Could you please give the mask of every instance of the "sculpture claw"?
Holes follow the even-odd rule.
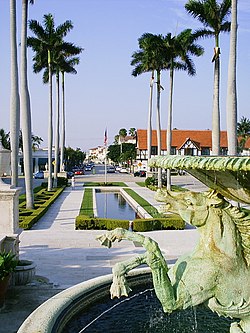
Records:
[[[119,298],[122,296],[128,296],[128,295],[131,290],[131,288],[129,287],[125,277],[124,276],[120,276],[118,277],[114,277],[113,282],[110,289],[111,299],[115,298],[115,297]]]
[[[109,248],[113,247],[112,246],[112,242],[109,238],[108,236],[107,238],[107,234],[105,235],[101,235],[95,238],[100,241],[101,245],[105,246]]]
[[[100,241],[102,245],[107,247],[110,248],[112,247],[112,242],[115,242],[116,239],[119,243],[123,238],[123,234],[124,232],[122,228],[117,228],[117,229],[110,231],[103,235],[97,236],[96,239]]]

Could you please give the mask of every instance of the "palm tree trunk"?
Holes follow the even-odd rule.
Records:
[[[60,161],[60,171],[64,171],[64,157],[65,139],[65,90],[64,77],[64,72],[62,72],[62,125],[61,132],[62,130],[61,137],[61,143],[60,156],[61,154]]]
[[[157,117],[156,121],[157,129],[157,151],[158,149],[157,155],[160,156],[161,156],[161,131],[160,112],[160,99],[161,89],[160,78],[160,74],[161,74],[159,70],[157,70]],[[160,168],[158,168],[158,188],[162,188],[162,169]]]
[[[236,67],[237,45],[237,0],[232,0],[231,28],[230,41],[230,49],[229,58],[228,75],[227,98],[227,129],[228,151],[228,155],[237,155],[237,100],[236,77]]]
[[[12,172],[11,184],[16,187],[18,186],[18,164],[19,142],[20,120],[20,104],[18,84],[18,75],[17,52],[16,29],[16,0],[10,0],[10,34],[11,56],[11,83],[10,106],[10,129],[11,151],[11,174]]]
[[[172,118],[173,94],[173,85],[174,75],[174,71],[171,67],[170,72],[170,82],[169,101],[168,117],[167,132],[167,154],[170,155],[171,153],[172,135]],[[169,169],[167,169],[167,189],[170,190],[171,190],[171,170]]]
[[[152,73],[150,83],[150,90],[149,103],[148,118],[147,135],[147,139],[148,157],[148,162],[147,164],[148,168],[148,172],[150,172],[149,161],[151,157],[152,136],[152,109],[153,93],[154,75],[154,71],[152,71]]]
[[[34,209],[33,181],[33,170],[32,147],[32,141],[31,120],[30,97],[29,95],[27,73],[27,47],[26,43],[27,35],[27,27],[28,5],[28,0],[22,0],[22,23],[21,46],[21,66],[20,70],[21,78],[21,107],[22,127],[23,149],[24,170],[25,178],[26,200],[26,209]]]
[[[54,172],[54,187],[57,187],[57,178],[59,154],[59,133],[60,115],[60,88],[59,75],[59,71],[56,75],[57,93],[57,106],[56,119],[55,138],[55,153]]]
[[[51,59],[50,51],[48,51],[48,57],[49,77],[49,107],[48,126],[48,191],[51,191],[53,186],[52,175],[52,154],[53,136],[53,119],[52,121],[53,116],[52,93],[52,78],[51,61],[50,57]]]
[[[220,155],[220,111],[219,98],[220,78],[220,61],[219,52],[218,50],[218,55],[215,60],[214,69],[214,86],[213,103],[212,124],[212,155]],[[218,49],[219,44],[218,41],[218,36],[216,39],[216,48]]]

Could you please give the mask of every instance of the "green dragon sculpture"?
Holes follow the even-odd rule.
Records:
[[[115,240],[121,241],[123,239],[139,242],[147,251],[143,254],[130,260],[116,264],[113,269],[113,282],[111,288],[111,297],[127,296],[130,290],[126,280],[126,274],[132,269],[142,264],[146,264],[152,269],[153,282],[156,294],[162,305],[165,312],[171,313],[172,311],[198,305],[203,303],[218,314],[239,319],[230,325],[230,333],[250,333],[250,236],[250,217],[226,201],[223,196],[215,191],[202,193],[192,192],[183,192],[177,193],[158,190],[157,195],[157,200],[166,203],[166,207],[169,211],[177,213],[187,222],[196,227],[200,234],[199,242],[193,252],[179,258],[173,267],[169,268],[156,242],[148,237],[143,235],[119,228],[108,232],[104,235],[97,237],[103,245],[110,247]]]

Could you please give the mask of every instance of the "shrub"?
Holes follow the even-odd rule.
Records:
[[[133,220],[133,230],[136,231],[141,232],[157,230],[164,230],[168,229],[169,230],[173,229],[178,230],[183,230],[185,226],[185,222],[177,215],[169,214],[169,216],[165,218],[149,219],[137,219]],[[101,218],[95,218],[82,215],[76,216],[75,225],[75,230],[112,230],[116,228],[120,228],[129,229],[129,220],[121,220]]]
[[[116,228],[123,228],[128,229],[129,223],[129,221],[127,220],[105,219],[107,218],[95,218],[87,216],[81,215],[80,215],[76,217],[75,229],[78,230],[112,230]]]
[[[68,184],[68,179],[64,177],[58,177],[57,180],[57,185],[58,187],[67,186]]]
[[[156,185],[156,181],[155,177],[148,177],[147,179],[146,177],[145,184],[146,187],[152,186],[155,186]]]
[[[133,221],[133,230],[136,231],[141,232],[157,230],[183,230],[185,227],[185,223],[181,218],[179,215],[169,214],[170,215],[164,218],[144,219],[137,219]]]

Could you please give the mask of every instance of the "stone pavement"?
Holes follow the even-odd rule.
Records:
[[[11,288],[7,294],[5,308],[0,311],[0,321],[5,324],[0,325],[0,333],[15,333],[25,318],[38,306],[50,297],[64,289],[81,282],[98,276],[111,273],[111,270],[115,263],[144,252],[143,247],[138,247],[128,241],[117,243],[110,249],[101,246],[95,237],[105,232],[95,230],[87,231],[74,231],[74,224],[75,218],[78,214],[83,194],[83,185],[79,177],[76,181],[75,189],[68,187],[56,201],[48,211],[31,230],[22,232],[20,236],[20,258],[34,261],[36,265],[36,278],[33,283],[27,286]],[[197,240],[197,233],[195,229],[176,231],[172,230],[148,232],[147,235],[156,240],[168,261],[172,262],[181,255],[192,250]],[[128,185],[152,205],[158,205],[154,198],[154,192],[139,186],[129,180]],[[191,178],[185,179],[181,176],[175,181],[191,187],[201,186]]]

